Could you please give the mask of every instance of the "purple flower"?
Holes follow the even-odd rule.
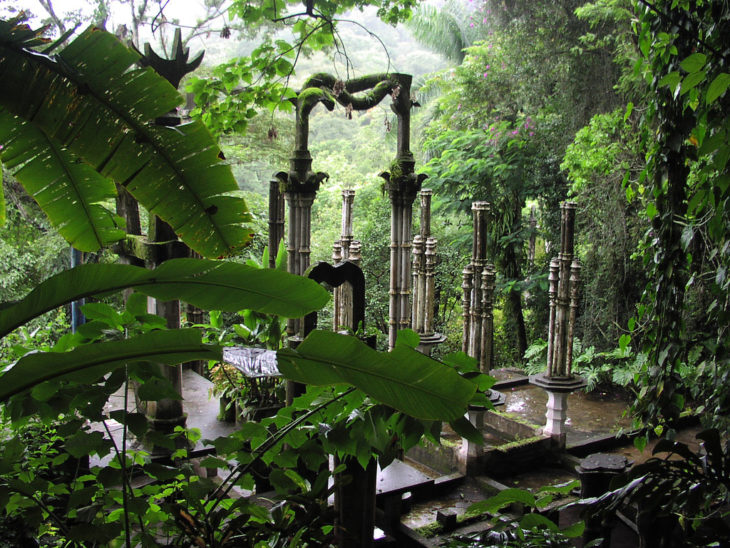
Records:
[[[485,73],[484,71],[483,78],[487,78],[488,77],[488,73],[486,72]]]
[[[514,130],[510,133],[513,135],[517,135],[518,134],[518,130]]]

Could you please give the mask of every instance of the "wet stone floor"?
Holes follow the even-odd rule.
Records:
[[[583,391],[578,391],[568,396],[568,404],[566,425],[568,430],[567,441],[569,446],[596,437],[614,433],[631,428],[631,419],[626,413],[629,404],[624,398],[613,395],[603,395],[599,393],[587,393]],[[509,413],[538,426],[544,426],[547,400],[547,393],[540,388],[530,385],[522,385],[502,390],[506,397],[506,404],[497,410]]]

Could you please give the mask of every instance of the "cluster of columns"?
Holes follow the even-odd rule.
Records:
[[[581,267],[579,261],[574,256],[574,236],[575,202],[566,202],[561,205],[561,250],[558,257],[552,258],[549,269],[549,314],[547,376],[551,378],[570,378],[572,374],[572,346],[577,309]]]
[[[373,107],[389,94],[392,98],[391,108],[398,118],[397,154],[390,171],[382,173],[392,206],[391,229],[391,265],[389,346],[394,348],[397,330],[410,326],[410,259],[412,215],[412,205],[424,177],[414,173],[415,162],[409,149],[410,143],[411,76],[402,74],[373,75],[342,83],[330,75],[318,74],[306,81],[295,102],[296,112],[295,147],[288,171],[278,173],[270,193],[270,254],[274,257],[283,232],[283,211],[278,192],[282,191],[288,208],[287,271],[302,276],[310,265],[310,248],[312,203],[321,182],[328,175],[311,171],[312,159],[308,149],[309,113],[320,102],[331,111],[336,101],[351,110],[365,110]],[[346,470],[354,478],[363,478],[363,483],[335,493],[335,506],[339,508],[336,531],[339,538],[338,545],[370,548],[373,543],[372,534],[375,511],[375,462],[371,461],[365,470],[355,459],[346,459]],[[335,247],[334,261],[359,261],[359,242],[354,241],[352,231],[352,191],[344,191],[343,196],[343,214],[342,237]],[[349,311],[347,289],[336,291],[335,327],[352,324],[345,315]],[[301,318],[288,321],[287,332],[292,347],[303,334],[304,323]],[[290,382],[287,387],[287,401],[293,396],[297,388]],[[354,95],[370,89],[365,96]]]
[[[397,188],[390,191],[391,209],[390,275],[389,298],[389,349],[394,348],[398,330],[410,328],[411,313],[409,301],[411,276],[411,257],[412,205],[415,198],[415,189],[406,188],[402,189]]]
[[[496,274],[494,266],[487,258],[487,240],[488,218],[490,207],[488,202],[479,201],[472,203],[473,227],[473,241],[471,262],[464,268],[462,285],[463,293],[462,307],[463,319],[463,337],[462,350],[470,356],[476,359],[482,372],[487,373],[493,368],[493,306]]]
[[[332,256],[333,264],[349,261],[357,266],[361,265],[361,242],[353,238],[353,207],[355,191],[351,189],[344,189],[342,193],[342,227],[340,239],[334,243]],[[336,332],[346,326],[352,326],[354,320],[351,316],[353,310],[352,301],[352,287],[347,283],[334,288],[333,294],[334,307],[333,322],[333,328]]]
[[[561,246],[559,255],[551,260],[549,272],[549,302],[548,353],[545,373],[531,377],[530,382],[544,389],[548,394],[546,425],[543,429],[543,434],[550,436],[562,447],[565,443],[567,408],[567,398],[570,393],[585,386],[585,380],[572,374],[572,351],[575,323],[578,305],[580,277],[580,264],[574,256],[574,228],[576,203],[566,202],[561,205]]]
[[[430,355],[432,348],[445,340],[445,336],[434,332],[435,290],[435,270],[437,262],[437,239],[431,236],[431,201],[433,193],[432,189],[423,189],[420,193],[420,231],[415,236],[412,243],[412,291],[411,328],[419,334],[421,342],[418,349],[424,353]]]

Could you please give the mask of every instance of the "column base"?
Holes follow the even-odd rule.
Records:
[[[427,334],[419,333],[420,341],[419,345],[416,348],[416,350],[430,357],[434,347],[442,343],[446,340],[446,336],[439,333],[435,333]]]
[[[543,435],[550,437],[556,442],[559,447],[565,447],[567,410],[568,407],[567,400],[570,393],[586,386],[586,381],[579,377],[552,378],[542,374],[538,375],[530,376],[530,383],[540,387],[548,393],[548,398],[546,416],[546,424],[542,431]]]

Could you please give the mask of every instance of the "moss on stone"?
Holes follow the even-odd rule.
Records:
[[[504,452],[510,451],[510,450],[529,445],[535,443],[541,442],[544,438],[540,436],[536,436],[534,437],[526,438],[518,440],[513,441],[505,444],[493,447],[495,449]]]

